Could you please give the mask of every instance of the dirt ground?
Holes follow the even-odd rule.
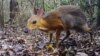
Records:
[[[24,28],[17,27],[16,25],[16,27],[9,25],[11,26],[7,25],[6,24],[4,31],[0,31],[0,56],[100,56],[100,30],[94,31],[93,34],[93,39],[94,39],[91,43],[90,39],[90,35],[87,33],[81,34],[83,33],[76,33],[75,31],[71,31],[71,34],[69,38],[67,39],[62,43],[61,44],[59,47],[59,51],[55,52],[57,53],[50,52],[48,51],[46,47],[47,47],[47,43],[49,42],[49,35],[46,33],[39,30],[35,30],[32,32],[28,33],[24,33]],[[65,35],[65,33],[63,32],[62,32],[60,41]],[[53,39],[52,43],[55,44],[55,32],[53,36],[54,40]]]

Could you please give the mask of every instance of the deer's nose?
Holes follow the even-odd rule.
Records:
[[[26,27],[23,31],[25,32],[23,33],[29,33],[29,31]]]

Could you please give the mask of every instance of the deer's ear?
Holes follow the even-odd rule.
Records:
[[[37,15],[41,17],[44,15],[44,11],[41,7],[37,12]]]

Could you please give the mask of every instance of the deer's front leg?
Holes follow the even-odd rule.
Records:
[[[59,44],[59,40],[61,31],[59,30],[57,30],[56,33],[56,48],[58,48]]]

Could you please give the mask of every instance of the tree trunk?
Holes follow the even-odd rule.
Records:
[[[98,29],[99,26],[100,28],[100,0],[98,0],[97,3],[98,3],[98,7],[97,18],[97,24],[96,24]]]
[[[3,9],[3,0],[0,0],[0,30],[3,30],[4,26],[4,20]]]
[[[8,21],[12,22],[14,19],[19,10],[18,3],[16,0],[10,0],[10,20]]]
[[[45,12],[45,5],[44,7],[45,3],[44,0],[42,2],[42,8]]]

